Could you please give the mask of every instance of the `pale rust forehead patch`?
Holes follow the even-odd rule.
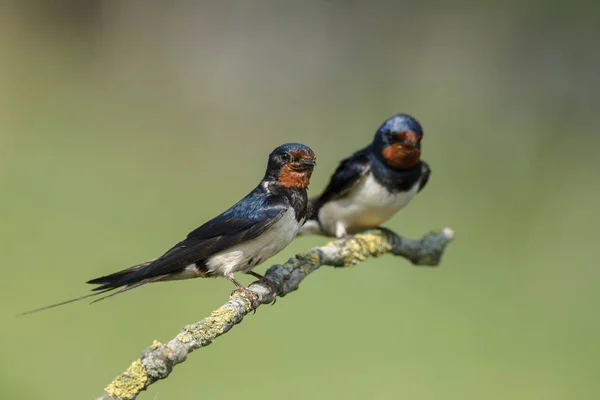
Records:
[[[418,134],[413,131],[409,130],[405,130],[403,131],[398,131],[393,133],[393,135],[400,139],[400,140],[418,142],[420,139]]]
[[[313,159],[315,158],[314,152],[312,150],[308,149],[304,149],[300,150],[294,150],[289,153],[296,159],[302,159],[306,158]]]

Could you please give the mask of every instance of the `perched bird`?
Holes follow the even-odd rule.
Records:
[[[424,188],[430,175],[430,169],[426,163],[420,160],[423,131],[421,125],[411,116],[404,114],[397,114],[386,120],[376,132],[372,143],[342,161],[332,176],[328,185],[320,196],[311,200],[312,210],[308,220],[301,230],[302,234],[320,234],[329,236],[342,237],[364,230],[378,227],[411,201],[415,194]]]
[[[289,143],[278,147],[270,154],[265,175],[257,187],[232,207],[188,234],[187,238],[177,244],[163,255],[155,259],[106,276],[93,279],[87,282],[98,285],[92,294],[24,313],[39,311],[117,289],[121,289],[98,300],[103,299],[152,282],[223,276],[235,284],[241,292],[249,290],[234,279],[234,272],[248,273],[264,281],[264,277],[253,272],[253,268],[284,249],[294,239],[307,216],[308,208],[307,190],[315,162],[315,155],[309,147],[296,143]]]

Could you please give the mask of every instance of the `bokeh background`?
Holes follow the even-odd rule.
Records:
[[[223,302],[233,287],[227,280],[191,281],[152,285],[91,306],[84,302],[17,319],[18,312],[83,294],[90,288],[82,282],[161,254],[196,226],[224,210],[252,189],[263,175],[267,154],[278,144],[296,140],[311,145],[319,157],[310,193],[319,193],[340,159],[369,142],[380,122],[398,111],[413,114],[425,125],[424,156],[434,170],[428,187],[387,226],[411,238],[448,225],[458,232],[439,269],[415,268],[403,259],[386,256],[349,270],[322,269],[304,281],[299,291],[264,308],[209,347],[193,354],[169,379],[154,385],[140,399],[244,398],[249,399],[596,399],[600,397],[598,251],[600,59],[598,5],[587,1],[446,2],[442,1],[76,1],[4,2],[0,13],[0,222],[2,277],[0,281],[0,383],[3,399],[92,399],[154,339],[167,341],[184,325],[202,318]],[[305,236],[270,261],[277,263],[326,239]]]

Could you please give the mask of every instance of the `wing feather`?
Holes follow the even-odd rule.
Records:
[[[429,166],[426,162],[422,161],[422,176],[420,184],[418,191],[419,192],[424,189],[429,179],[431,174],[431,170]]]
[[[332,200],[343,197],[360,181],[360,178],[367,174],[370,169],[370,163],[367,155],[370,147],[366,147],[347,158],[341,161],[338,167],[332,176],[329,183],[321,195],[317,198],[311,200],[312,211],[311,216],[315,218],[321,206]]]
[[[154,261],[147,263],[141,268],[132,268],[104,277],[95,279],[89,282],[103,285],[93,290],[102,290],[110,287],[114,288],[133,284],[140,281],[168,275],[181,270],[193,263],[202,263],[212,255],[235,245],[255,238],[267,230],[280,219],[288,208],[288,202],[284,196],[263,195],[252,197],[252,202],[244,199],[220,215],[204,224],[188,234],[187,238],[180,242]],[[113,277],[117,279],[106,279]]]

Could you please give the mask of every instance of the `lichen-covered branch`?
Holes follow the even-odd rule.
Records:
[[[218,337],[229,331],[257,306],[275,301],[275,296],[282,297],[296,290],[303,279],[321,266],[344,267],[354,265],[370,257],[377,257],[388,252],[406,258],[416,265],[438,266],[447,244],[452,240],[454,233],[449,227],[438,233],[431,233],[417,240],[403,238],[388,230],[371,231],[345,239],[338,240],[297,255],[282,265],[275,265],[269,268],[265,275],[274,285],[258,281],[251,284],[249,288],[257,297],[252,299],[242,293],[235,292],[224,304],[201,321],[188,325],[174,338],[165,344],[156,341],[141,353],[140,358],[133,362],[125,372],[118,376],[105,388],[104,393],[97,399],[110,400],[135,399],[139,393],[158,380],[166,378],[171,373],[174,366],[185,361],[190,352],[210,344]]]

